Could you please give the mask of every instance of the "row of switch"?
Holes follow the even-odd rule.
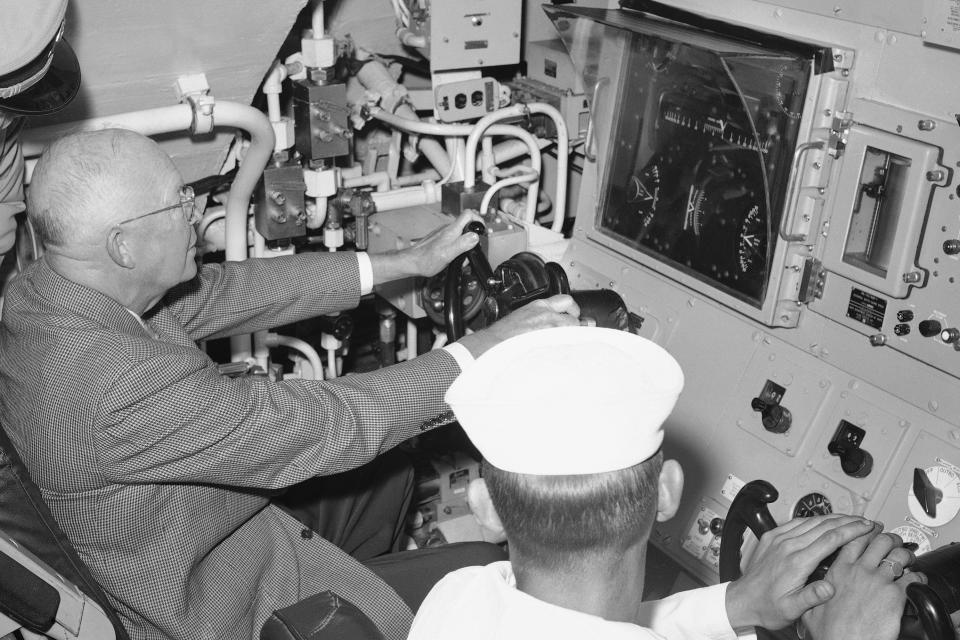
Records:
[[[940,321],[933,319],[928,319],[918,322],[918,331],[924,337],[932,337],[939,336],[943,342],[950,344],[957,343],[960,338],[960,329],[952,327],[944,329]],[[894,328],[894,333],[899,336],[910,334],[910,326],[906,323],[914,319],[914,312],[910,310],[902,310],[897,312],[897,320],[900,322]]]

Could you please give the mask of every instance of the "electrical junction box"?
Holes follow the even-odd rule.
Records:
[[[527,75],[529,79],[577,94],[585,93],[582,80],[563,44],[559,39],[530,42],[526,48]]]
[[[443,84],[436,87],[434,91],[435,97],[435,112],[439,120],[443,122],[455,122],[472,119],[479,118],[499,108],[507,100],[502,100],[502,91],[499,83],[492,78],[477,78],[468,80]]]
[[[518,64],[520,60],[520,42],[522,3],[515,0],[477,0],[459,1],[441,0],[430,3],[430,51],[431,71],[476,68]]]

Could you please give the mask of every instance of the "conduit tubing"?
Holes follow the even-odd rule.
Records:
[[[82,131],[91,131],[112,128],[119,128],[132,130],[147,136],[190,130],[193,120],[193,111],[188,103],[168,106],[101,117],[65,124],[29,129],[24,132],[23,152],[26,157],[38,157],[49,143],[67,134]],[[217,103],[216,109],[219,109],[221,103]]]
[[[419,121],[417,114],[404,100],[405,89],[394,80],[389,71],[383,64],[376,60],[369,60],[361,67],[357,74],[357,78],[364,87],[382,96],[390,103],[396,103],[395,111],[403,121]],[[441,175],[446,175],[450,168],[450,158],[440,143],[434,140],[427,139],[419,141],[418,148]]]
[[[505,187],[524,183],[530,181],[538,181],[539,175],[531,171],[527,171],[517,176],[502,179],[496,182],[487,190],[482,199],[480,207],[480,212],[485,213],[492,199],[496,192]],[[529,200],[530,196],[528,194],[528,216],[529,214]],[[537,205],[534,200],[534,207]]]
[[[301,339],[289,336],[272,333],[267,333],[265,343],[269,347],[281,346],[299,351],[308,361],[312,370],[312,376],[314,380],[322,380],[324,371],[323,364],[318,352],[308,343]]]
[[[476,184],[476,165],[477,147],[486,130],[497,122],[506,118],[526,116],[531,113],[541,113],[553,118],[556,127],[558,144],[557,191],[554,210],[553,231],[560,231],[565,217],[567,178],[566,174],[569,151],[569,141],[567,128],[562,116],[556,108],[544,103],[529,103],[516,105],[498,110],[483,117],[473,126],[473,130],[468,136],[466,141],[464,187],[465,191],[470,191]]]

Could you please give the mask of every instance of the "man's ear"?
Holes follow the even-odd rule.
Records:
[[[672,459],[664,461],[659,477],[658,486],[658,498],[657,521],[664,522],[672,518],[676,513],[679,507],[683,489],[684,479],[683,470],[677,461]]]
[[[500,519],[495,510],[486,481],[482,478],[476,478],[469,483],[467,491],[467,502],[478,522],[485,531],[484,539],[493,542],[500,542],[507,539]]]
[[[106,248],[108,254],[115,264],[123,268],[131,269],[135,267],[135,261],[131,249],[125,239],[122,229],[118,226],[114,226],[108,233]]]

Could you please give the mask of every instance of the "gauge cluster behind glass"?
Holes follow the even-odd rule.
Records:
[[[601,232],[635,249],[654,256],[759,308],[767,287],[773,249],[813,60],[783,53],[729,52],[708,49],[662,37],[637,35],[632,42],[630,60],[618,99],[623,106],[614,125],[614,139],[602,196],[598,225]]]

